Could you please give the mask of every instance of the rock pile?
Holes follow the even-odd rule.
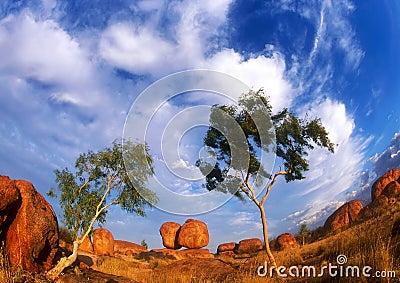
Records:
[[[182,226],[177,223],[173,222],[164,222],[160,228],[160,234],[162,238],[163,244],[167,249],[179,249],[183,247],[190,249],[200,249],[208,245],[209,241],[209,235],[207,226],[204,222],[197,220],[192,219],[188,219]]]

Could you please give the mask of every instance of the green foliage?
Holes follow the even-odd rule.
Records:
[[[142,246],[147,249],[149,248],[147,242],[143,239],[140,244]]]
[[[73,172],[66,168],[59,170],[55,170],[57,189],[60,193],[59,199],[63,212],[63,220],[67,229],[74,232],[76,237],[78,237],[79,231],[84,232],[91,228],[95,220],[100,225],[105,222],[108,212],[107,208],[114,205],[119,205],[122,210],[135,213],[141,216],[145,215],[144,207],[152,205],[147,200],[154,202],[157,200],[155,195],[145,187],[146,179],[153,174],[152,164],[152,160],[148,153],[148,149],[145,145],[128,142],[123,143],[117,140],[113,142],[112,146],[97,152],[89,151],[79,156],[75,163],[75,169]],[[127,157],[134,164],[129,172],[126,170],[123,155]],[[144,150],[148,160],[139,160],[133,159],[137,156],[143,155]],[[57,196],[52,189],[47,194],[51,196]],[[132,185],[130,178],[134,178],[137,188]],[[143,198],[144,194],[147,199]]]
[[[234,192],[236,196],[240,196],[239,183],[246,182],[257,173],[267,178],[272,176],[266,172],[260,163],[260,152],[267,151],[273,148],[277,157],[283,166],[285,173],[285,178],[287,182],[304,178],[303,173],[309,169],[309,164],[307,158],[309,151],[313,150],[315,146],[323,147],[333,152],[335,147],[330,141],[326,130],[319,119],[298,118],[295,114],[286,108],[272,116],[272,108],[262,89],[258,91],[251,91],[240,98],[239,106],[225,105],[214,105],[211,110],[210,121],[210,126],[204,138],[204,144],[215,150],[217,162],[211,171],[209,163],[198,161],[196,164],[202,172],[207,172],[205,185],[208,190],[219,190],[225,192]],[[228,131],[232,129],[228,127],[228,119],[233,119],[240,127],[245,143],[245,147],[239,135],[230,138]],[[246,162],[232,163],[232,156],[237,149],[248,148],[246,152],[236,154],[240,157],[247,155]],[[235,184],[228,188],[219,186],[224,182],[228,184]],[[259,117],[266,114],[270,115],[270,119],[263,119]],[[232,172],[241,173],[235,176]],[[220,114],[222,110],[226,116]],[[265,123],[260,125],[258,121]]]

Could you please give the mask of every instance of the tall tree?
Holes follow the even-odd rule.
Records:
[[[209,190],[215,190],[232,193],[242,199],[248,198],[258,207],[261,216],[265,248],[271,264],[276,267],[277,265],[269,246],[267,225],[264,205],[274,184],[279,176],[284,176],[286,182],[303,179],[305,171],[309,170],[309,164],[307,158],[309,152],[316,146],[322,147],[334,153],[334,144],[330,142],[327,131],[321,123],[320,119],[299,118],[292,112],[285,108],[272,116],[272,108],[262,89],[242,95],[237,106],[229,105],[214,105],[211,110],[210,119],[210,126],[204,138],[204,144],[213,149],[216,157],[216,162],[212,163],[207,160],[198,160],[196,164],[206,177],[205,187]],[[260,157],[263,151],[271,151],[275,152],[280,169],[273,174],[269,174],[260,161]],[[265,189],[258,199],[254,186],[263,182],[264,181]],[[233,120],[240,128],[241,134],[233,133],[239,128],[231,126]],[[260,116],[267,115],[270,119],[260,119]],[[261,126],[260,121],[265,121]]]
[[[55,170],[57,189],[60,194],[59,200],[63,211],[63,220],[65,225],[74,235],[73,253],[68,257],[63,257],[54,268],[47,273],[48,278],[54,280],[67,267],[74,263],[77,257],[79,246],[92,231],[95,223],[101,224],[105,223],[110,207],[119,205],[122,210],[142,216],[146,215],[144,208],[153,204],[158,200],[151,190],[146,189],[145,184],[149,176],[153,175],[152,159],[148,153],[147,145],[140,144],[134,144],[128,141],[123,142],[115,140],[112,146],[97,152],[90,151],[81,155],[77,158],[73,172],[67,168],[60,170]],[[52,197],[59,197],[51,188],[48,195]],[[127,169],[124,161],[129,162],[131,166]],[[146,159],[140,158],[145,153]],[[132,186],[132,179],[137,187]]]

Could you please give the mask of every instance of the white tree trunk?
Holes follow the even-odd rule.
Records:
[[[46,277],[51,280],[54,281],[61,273],[64,269],[70,266],[76,261],[78,254],[78,249],[80,244],[80,240],[75,240],[73,244],[73,252],[69,257],[65,257],[61,258],[55,267],[46,273]]]

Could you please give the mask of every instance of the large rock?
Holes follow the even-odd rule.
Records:
[[[94,250],[93,245],[91,241],[89,236],[87,236],[79,246],[79,249],[77,250],[90,253],[94,253]]]
[[[340,207],[330,216],[329,216],[324,225],[325,232],[332,232],[345,227],[353,223],[356,219],[363,207],[361,202],[358,200],[353,200],[346,203]]]
[[[278,236],[274,244],[275,245],[275,249],[280,251],[288,249],[300,247],[296,239],[292,234],[288,233],[285,233]]]
[[[147,249],[144,247],[138,244],[127,241],[119,240],[114,240],[114,253],[116,253],[126,255],[130,255],[139,254],[143,252],[147,252]]]
[[[400,170],[396,168],[389,171],[383,175],[373,184],[371,192],[371,198],[373,202],[378,196],[382,194],[388,184],[394,181],[400,182]]]
[[[262,241],[258,238],[252,238],[248,239],[245,239],[240,241],[236,247],[235,249],[235,253],[238,254],[250,254],[255,253],[261,250],[263,250],[263,245]]]
[[[84,282],[111,283],[137,283],[137,281],[127,278],[120,276],[113,275],[104,273],[90,269],[83,269],[79,273],[74,271],[74,269],[69,269],[64,271],[64,273],[54,282],[59,283],[80,283]]]
[[[164,247],[171,249],[180,249],[182,246],[178,244],[177,234],[181,226],[180,224],[173,222],[167,222],[163,223],[159,230],[160,234],[161,235]]]
[[[188,219],[181,227],[178,233],[178,245],[191,249],[197,249],[202,248],[208,245],[209,241],[209,235],[207,226],[204,222],[197,220],[192,219]]]
[[[13,182],[19,192],[21,199],[20,205],[15,216],[11,221],[10,225],[7,229],[6,240],[6,251],[12,267],[18,267],[30,272],[34,273],[46,271],[50,269],[54,261],[58,248],[59,241],[58,226],[56,216],[51,206],[40,193],[39,194],[30,182],[21,180]],[[14,188],[4,176],[0,185],[0,190],[4,196],[9,194],[4,194],[4,190],[11,189],[15,200],[15,193]],[[9,211],[13,214],[15,211]],[[8,183],[3,186],[4,182]]]
[[[104,255],[113,256],[114,254],[114,238],[112,234],[109,230],[102,228],[98,228],[93,231],[93,242],[94,254],[99,255]]]
[[[14,181],[10,180],[8,176],[0,176],[0,200],[1,198],[0,207],[0,242],[6,241],[6,233],[9,227],[16,216],[19,208],[22,202],[20,193],[16,186]]]

